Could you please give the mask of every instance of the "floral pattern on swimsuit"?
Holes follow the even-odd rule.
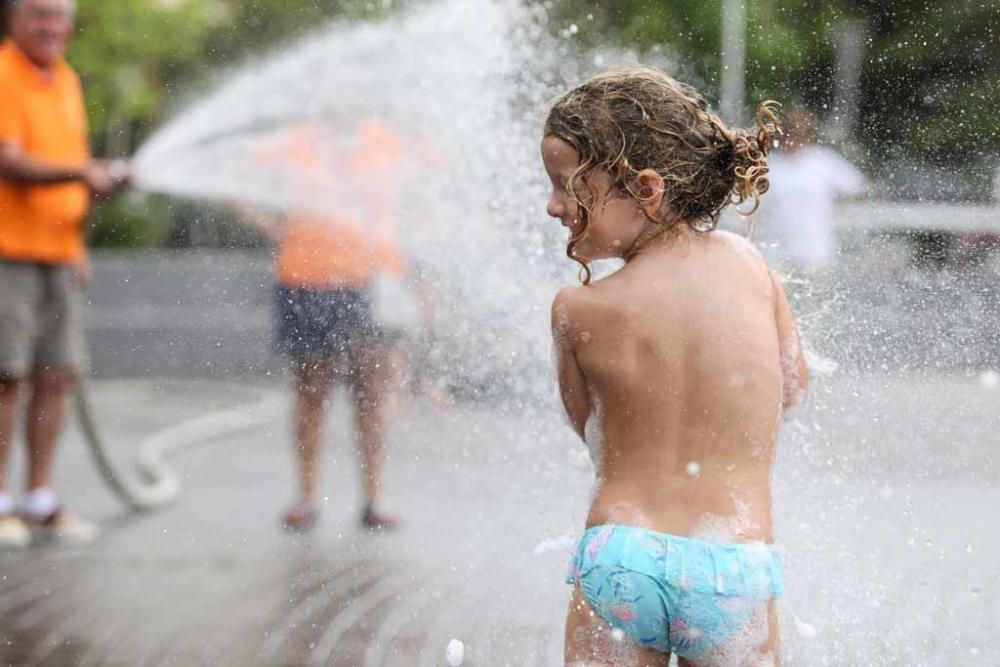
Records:
[[[704,656],[715,650],[725,650],[766,607],[769,600],[783,593],[779,563],[773,548],[763,545],[714,543],[663,534],[628,526],[596,526],[585,533],[571,562],[566,581],[578,585],[596,614],[640,646],[692,659]]]

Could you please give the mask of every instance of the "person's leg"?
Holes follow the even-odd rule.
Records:
[[[573,590],[567,615],[565,639],[565,664],[569,667],[666,667],[670,661],[670,654],[637,647],[621,633],[615,632],[612,627],[595,613],[577,585]]]
[[[32,377],[32,391],[27,410],[26,431],[29,463],[28,467],[27,492],[21,504],[20,514],[23,520],[47,537],[87,544],[97,536],[96,526],[64,510],[51,484],[51,479],[55,452],[63,424],[68,396],[75,384],[75,376],[71,371],[36,371]]]
[[[324,419],[325,405],[333,380],[335,369],[332,361],[321,360],[296,363],[294,371],[294,443],[298,466],[298,483],[301,500],[308,504],[314,504],[316,495],[317,466]]]
[[[777,614],[776,600],[772,599],[748,620],[746,624],[727,641],[713,650],[709,654],[694,660],[679,658],[678,667],[710,667],[736,665],[743,667],[780,667],[781,662],[780,649],[780,635]]]
[[[50,485],[56,450],[63,427],[68,398],[79,376],[88,365],[84,332],[82,287],[75,277],[73,269],[67,266],[41,266],[36,271],[40,284],[39,298],[36,304],[38,319],[38,335],[34,342],[31,370],[31,394],[28,402],[25,426],[28,456],[27,494],[22,505],[22,512],[34,520],[46,521],[53,520],[72,521],[60,509],[57,497]]]
[[[780,667],[781,662],[780,647],[780,637],[776,599],[771,599],[765,609],[756,617],[751,622],[748,628],[750,636],[759,638],[757,644],[744,662],[750,667]]]
[[[371,347],[367,347],[359,356],[352,374],[352,394],[354,403],[358,452],[360,459],[364,500],[369,504],[376,500],[381,490],[381,476],[383,451],[384,405],[386,386],[386,376],[384,358]]]
[[[767,638],[756,650],[756,661],[752,664],[764,667],[781,667],[781,653],[780,630],[777,611],[777,599],[771,599],[768,605],[767,620]]]
[[[397,519],[377,512],[377,504],[382,488],[382,469],[384,458],[384,399],[391,377],[392,370],[388,362],[389,347],[374,341],[354,343],[351,352],[350,378],[355,412],[356,433],[361,471],[364,506],[362,520],[370,528],[390,528],[395,526]]]
[[[20,398],[28,381],[30,370],[34,362],[35,349],[42,324],[40,304],[44,294],[42,275],[40,268],[32,264],[11,262],[0,259],[0,337],[0,492],[6,492],[9,487],[7,471]]]
[[[7,471],[10,449],[16,418],[20,390],[24,383],[22,379],[10,378],[0,378],[0,493],[9,493]]]
[[[294,361],[294,374],[293,443],[296,454],[299,499],[283,515],[283,524],[287,530],[302,532],[311,529],[315,523],[317,513],[316,506],[317,466],[320,451],[326,399],[329,393],[334,373],[334,364],[329,361]]]
[[[72,373],[64,371],[37,371],[32,378],[32,391],[27,410],[26,429],[29,462],[28,471],[27,488],[29,492],[49,488],[55,452],[64,421],[68,395],[74,385],[74,378]]]
[[[275,341],[278,349],[290,359],[293,376],[293,393],[292,436],[297,474],[298,499],[283,515],[283,524],[288,530],[305,531],[314,525],[317,513],[316,506],[317,471],[326,403],[335,372],[335,364],[328,348],[328,306],[325,293],[316,290],[279,285],[276,291],[275,314]]]
[[[414,386],[413,375],[409,358],[405,349],[400,345],[392,344],[385,352],[385,362],[388,367],[387,378],[384,389],[382,417],[384,422],[396,421],[405,416],[411,408]]]
[[[31,537],[27,528],[15,511],[15,503],[8,485],[7,471],[10,451],[17,411],[19,393],[24,381],[10,376],[0,379],[0,548],[23,548],[30,543]]]

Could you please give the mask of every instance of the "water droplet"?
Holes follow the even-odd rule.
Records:
[[[463,642],[457,639],[451,639],[446,649],[446,660],[451,667],[458,667],[464,662],[465,652],[465,647]]]
[[[808,639],[814,639],[817,634],[817,630],[813,625],[800,620],[796,617],[795,621],[796,629],[799,636]]]

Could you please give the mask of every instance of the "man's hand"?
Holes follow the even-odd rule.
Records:
[[[131,162],[128,160],[119,158],[112,160],[108,163],[108,170],[110,175],[114,182],[115,191],[118,191],[132,187],[134,182],[134,173]]]
[[[18,184],[33,185],[57,184],[71,182],[79,182],[84,184],[97,196],[107,196],[118,190],[130,185],[132,181],[132,172],[130,164],[123,160],[92,160],[82,165],[66,165],[35,158],[23,152],[20,146],[13,142],[0,140],[0,179],[8,180]]]
[[[106,196],[111,194],[115,190],[117,183],[111,172],[110,163],[103,160],[93,160],[80,170],[80,180],[89,187],[92,192],[99,196]]]

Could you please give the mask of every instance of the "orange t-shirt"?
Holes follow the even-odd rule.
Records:
[[[363,231],[357,226],[328,217],[299,212],[289,216],[286,235],[280,247],[277,263],[277,279],[282,286],[321,289],[343,287],[359,289],[367,286],[381,270],[399,277],[404,276],[406,268],[401,250],[395,238],[386,230],[382,234]]]
[[[277,280],[282,286],[321,289],[341,287],[360,289],[369,285],[380,271],[399,277],[405,275],[406,263],[394,226],[394,213],[398,209],[397,194],[382,186],[401,159],[402,141],[388,125],[372,119],[361,123],[358,131],[359,144],[351,153],[337,160],[318,151],[316,147],[322,140],[322,127],[312,124],[304,124],[294,130],[291,137],[263,147],[258,151],[258,159],[274,162],[297,174],[302,204],[288,216],[286,235],[280,247],[277,265]],[[350,214],[351,205],[325,204],[333,213],[313,210],[304,204],[334,188],[343,180],[352,185],[353,203],[361,210]],[[338,167],[346,169],[344,176],[337,172]]]
[[[89,161],[88,131],[81,85],[76,74],[68,64],[61,60],[48,75],[39,69],[8,39],[0,47],[0,141],[15,143],[29,156],[59,164],[76,165]],[[90,195],[86,186],[79,183],[24,185],[0,179],[0,257],[8,260],[60,264],[77,262],[85,253],[83,223],[90,204]]]

